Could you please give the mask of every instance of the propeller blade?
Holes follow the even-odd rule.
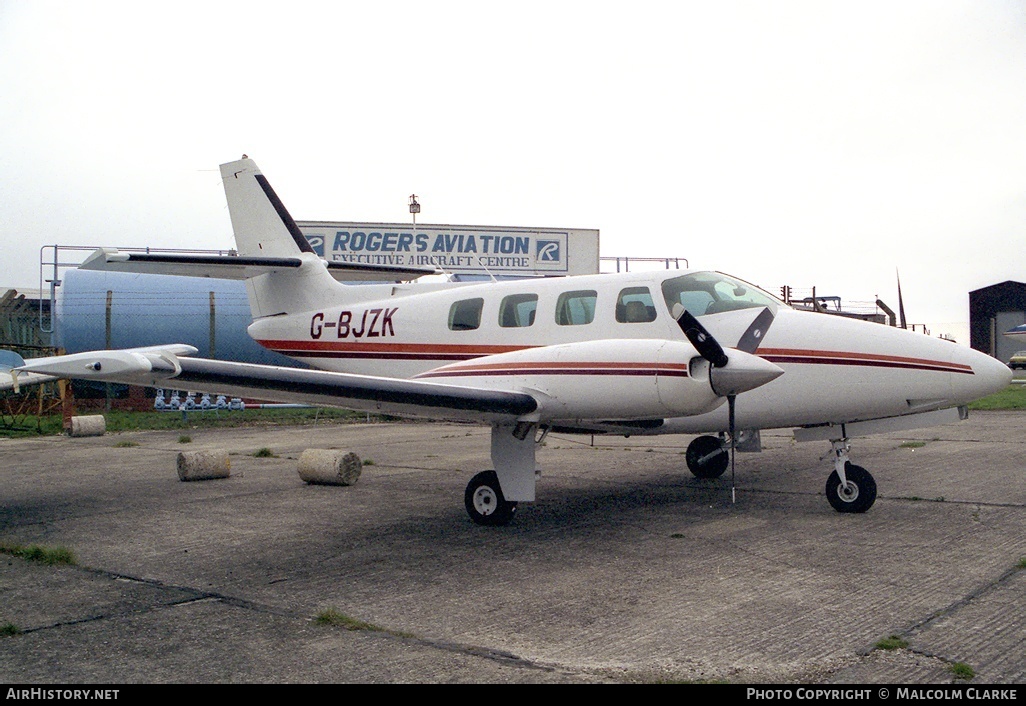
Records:
[[[727,365],[729,359],[721,346],[703,326],[699,323],[697,319],[680,304],[675,304],[673,313],[681,329],[689,341],[703,358],[707,360],[715,368],[721,368]]]
[[[736,348],[747,353],[754,354],[774,319],[774,315],[767,306],[755,319],[738,341]]]

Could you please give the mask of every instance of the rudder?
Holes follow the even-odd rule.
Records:
[[[220,169],[239,256],[272,259],[268,264],[273,267],[273,258],[283,259],[281,267],[246,279],[247,292],[253,319],[312,310],[341,302],[345,297],[343,288],[329,273],[324,262],[319,259],[255,162],[245,156],[240,160],[220,165]]]
[[[224,164],[220,168],[233,229],[239,254],[243,256],[282,257],[295,256],[302,252],[314,253],[312,248],[269,183],[253,160],[244,155],[241,160]]]

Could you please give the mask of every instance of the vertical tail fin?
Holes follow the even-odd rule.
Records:
[[[281,269],[245,280],[253,319],[314,310],[342,301],[344,287],[334,280],[323,261],[318,258],[287,210],[254,161],[245,156],[240,160],[220,165],[220,169],[239,255],[246,257],[299,258],[301,266]]]
[[[283,257],[296,255],[301,252],[314,253],[311,247],[277,195],[254,161],[245,156],[240,160],[224,164],[220,168],[239,254],[245,256]]]

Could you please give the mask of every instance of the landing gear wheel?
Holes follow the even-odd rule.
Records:
[[[710,479],[717,478],[722,475],[729,465],[729,452],[723,441],[717,437],[708,435],[698,437],[689,444],[685,456],[688,468],[697,478]]]
[[[864,513],[874,504],[877,493],[876,483],[871,474],[862,467],[854,465],[849,462],[845,466],[847,485],[843,487],[838,474],[835,470],[829,477],[826,484],[826,492],[827,498],[831,505],[836,511],[846,513]]]
[[[465,505],[469,516],[476,524],[488,526],[498,526],[510,524],[515,514],[518,503],[505,500],[495,471],[483,471],[472,478],[468,484],[465,493]]]

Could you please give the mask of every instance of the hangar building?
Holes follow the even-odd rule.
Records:
[[[1007,362],[1011,355],[1024,347],[1022,342],[1002,335],[1007,331],[1026,322],[1026,284],[1013,281],[1007,281],[969,292],[970,334],[970,344],[972,348],[989,354],[1002,361]]]

